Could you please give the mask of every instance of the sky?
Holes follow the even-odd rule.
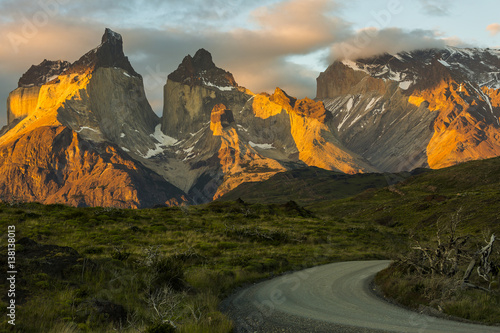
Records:
[[[136,71],[142,75],[148,100],[157,114],[161,116],[163,101],[163,86],[169,73],[175,70],[185,56],[203,48],[211,52],[216,65],[233,73],[237,83],[255,92],[272,92],[278,86],[293,96],[314,98],[316,93],[316,77],[336,59],[366,57],[386,52],[390,53],[443,46],[500,48],[500,3],[496,0],[279,0],[121,0],[0,0],[0,125],[6,124],[6,102],[9,92],[15,89],[19,78],[31,65],[40,63],[45,59],[75,61],[85,53],[98,45],[106,26],[123,35],[125,53]]]

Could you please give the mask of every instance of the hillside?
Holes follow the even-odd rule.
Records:
[[[434,229],[437,220],[449,218],[453,214],[460,210],[463,221],[461,226],[465,231],[476,233],[488,229],[496,233],[500,232],[500,216],[498,212],[500,205],[500,180],[498,176],[500,171],[500,157],[485,160],[468,162],[455,166],[431,171],[408,178],[397,185],[377,190],[369,190],[350,198],[313,204],[307,207],[321,215],[323,214],[347,221],[357,221],[365,223],[374,221],[382,225],[399,226],[408,231],[415,230],[425,231]]]
[[[328,126],[336,131],[341,142],[350,150],[361,155],[379,170],[390,172],[426,167],[437,169],[457,164],[466,161],[499,156],[500,146],[498,140],[500,109],[497,102],[498,76],[500,65],[499,51],[490,49],[467,49],[448,47],[441,49],[430,49],[379,55],[365,59],[336,61],[317,77],[317,99],[323,102],[332,115]]]
[[[227,201],[241,199],[246,202],[253,203],[282,203],[292,200],[302,205],[310,205],[317,202],[322,202],[350,197],[370,189],[377,189],[385,187],[413,175],[427,171],[424,169],[419,169],[412,172],[404,172],[396,174],[384,173],[368,173],[351,175],[322,169],[313,167],[307,167],[279,173],[267,180],[262,182],[252,182],[242,184],[232,191],[224,195],[220,200]]]

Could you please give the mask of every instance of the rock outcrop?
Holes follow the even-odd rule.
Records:
[[[203,49],[199,49],[194,56],[186,56],[176,70],[169,75],[164,90],[164,115],[162,119],[162,131],[168,135],[179,139],[185,136],[198,131],[210,120],[211,111],[216,104],[222,102],[232,109],[236,105],[245,104],[247,97],[238,90],[238,86],[231,73],[215,66],[210,53]]]
[[[73,63],[46,60],[26,71],[7,101],[8,124],[0,133],[0,196],[5,200],[18,200],[86,206],[143,207],[207,202],[218,198],[243,183],[263,181],[282,171],[309,166],[348,173],[410,170],[419,167],[439,168],[470,160],[500,155],[500,81],[498,75],[500,51],[447,48],[442,50],[427,50],[348,61],[337,61],[318,77],[317,99],[298,99],[277,88],[272,94],[252,92],[237,84],[232,74],[216,66],[209,52],[201,48],[194,56],[186,56],[176,70],[169,75],[164,90],[165,98],[162,119],[153,112],[145,96],[142,78],[133,68],[123,52],[123,38],[107,28],[99,45]]]
[[[99,206],[129,208],[138,208],[150,206],[154,204],[181,205],[186,199],[181,191],[165,181],[159,176],[128,157],[117,147],[106,143],[96,144],[82,139],[79,134],[64,126],[38,127],[31,131],[21,135],[14,141],[0,146],[0,192],[3,200],[37,201],[45,204],[60,203],[78,206]]]

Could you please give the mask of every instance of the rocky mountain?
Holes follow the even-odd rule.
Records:
[[[121,36],[106,28],[100,45],[72,64],[62,61],[43,61],[40,65],[31,67],[20,79],[18,88],[11,93],[7,102],[8,123],[0,139],[0,192],[4,200],[38,201],[45,203],[62,203],[84,206],[145,207],[155,204],[180,204],[187,200],[183,192],[143,165],[134,156],[144,154],[156,147],[157,141],[151,135],[159,121],[146,99],[141,78],[133,69],[123,53]]]
[[[187,55],[177,69],[169,75],[164,90],[164,107],[160,134],[172,139],[172,144],[161,146],[158,154],[143,163],[186,192],[196,202],[205,202],[217,198],[245,182],[256,182],[265,180],[279,172],[309,165],[314,165],[330,170],[339,170],[351,173],[374,170],[367,162],[341,145],[335,134],[330,132],[325,124],[328,114],[322,103],[308,99],[296,100],[277,87],[272,95],[264,93],[256,94],[237,84],[232,74],[216,66],[210,53],[201,48],[194,56]]]
[[[237,84],[232,74],[216,66],[209,52],[201,48],[194,56],[186,56],[177,69],[169,75],[165,87],[164,111],[161,119],[155,115],[145,97],[142,78],[133,68],[123,52],[123,40],[119,34],[106,29],[99,46],[87,53],[74,63],[44,60],[40,65],[32,66],[20,79],[18,88],[10,94],[8,102],[8,125],[2,130],[0,140],[0,191],[4,198],[50,203],[59,202],[73,205],[139,207],[168,204],[197,203],[210,201],[246,182],[258,182],[269,178],[279,172],[309,165],[352,173],[374,170],[364,159],[345,148],[326,125],[330,115],[322,103],[308,99],[297,100],[278,88],[273,94],[256,94]]]
[[[379,170],[393,172],[421,167],[441,168],[466,161],[486,158],[500,155],[499,127],[500,106],[498,102],[500,62],[500,51],[485,49],[463,49],[448,47],[444,49],[434,49],[400,53],[393,55],[387,54],[367,59],[337,61],[317,78],[317,99],[322,101],[331,114],[330,128],[336,129],[341,142],[348,148],[364,157]]]
[[[0,194],[3,200],[17,200],[85,206],[142,207],[203,203],[219,198],[244,183],[265,181],[277,174],[310,166],[350,174],[384,171],[396,172],[423,167],[439,168],[465,161],[500,155],[499,123],[500,103],[498,74],[500,52],[491,50],[446,48],[442,50],[424,50],[350,61],[337,61],[318,77],[317,97],[298,99],[277,88],[272,94],[254,93],[238,84],[231,73],[216,66],[210,53],[203,49],[185,57],[176,70],[168,76],[164,89],[164,107],[161,119],[153,112],[145,96],[142,78],[133,68],[123,51],[123,38],[107,28],[99,45],[74,62],[44,60],[41,64],[31,67],[19,80],[18,88],[11,92],[7,101],[8,123],[0,132]]]

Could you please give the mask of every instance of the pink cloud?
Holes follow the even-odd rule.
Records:
[[[493,36],[497,35],[500,31],[500,24],[496,23],[492,23],[486,27],[486,30],[489,31],[491,36]]]
[[[331,50],[332,60],[339,59],[349,59],[353,60],[357,59],[370,57],[385,53],[394,54],[403,51],[410,51],[418,49],[437,48],[443,48],[446,44],[445,40],[437,37],[434,31],[426,30],[418,30],[406,31],[399,28],[388,28],[380,30],[372,27],[359,30],[344,40],[333,44]]]

